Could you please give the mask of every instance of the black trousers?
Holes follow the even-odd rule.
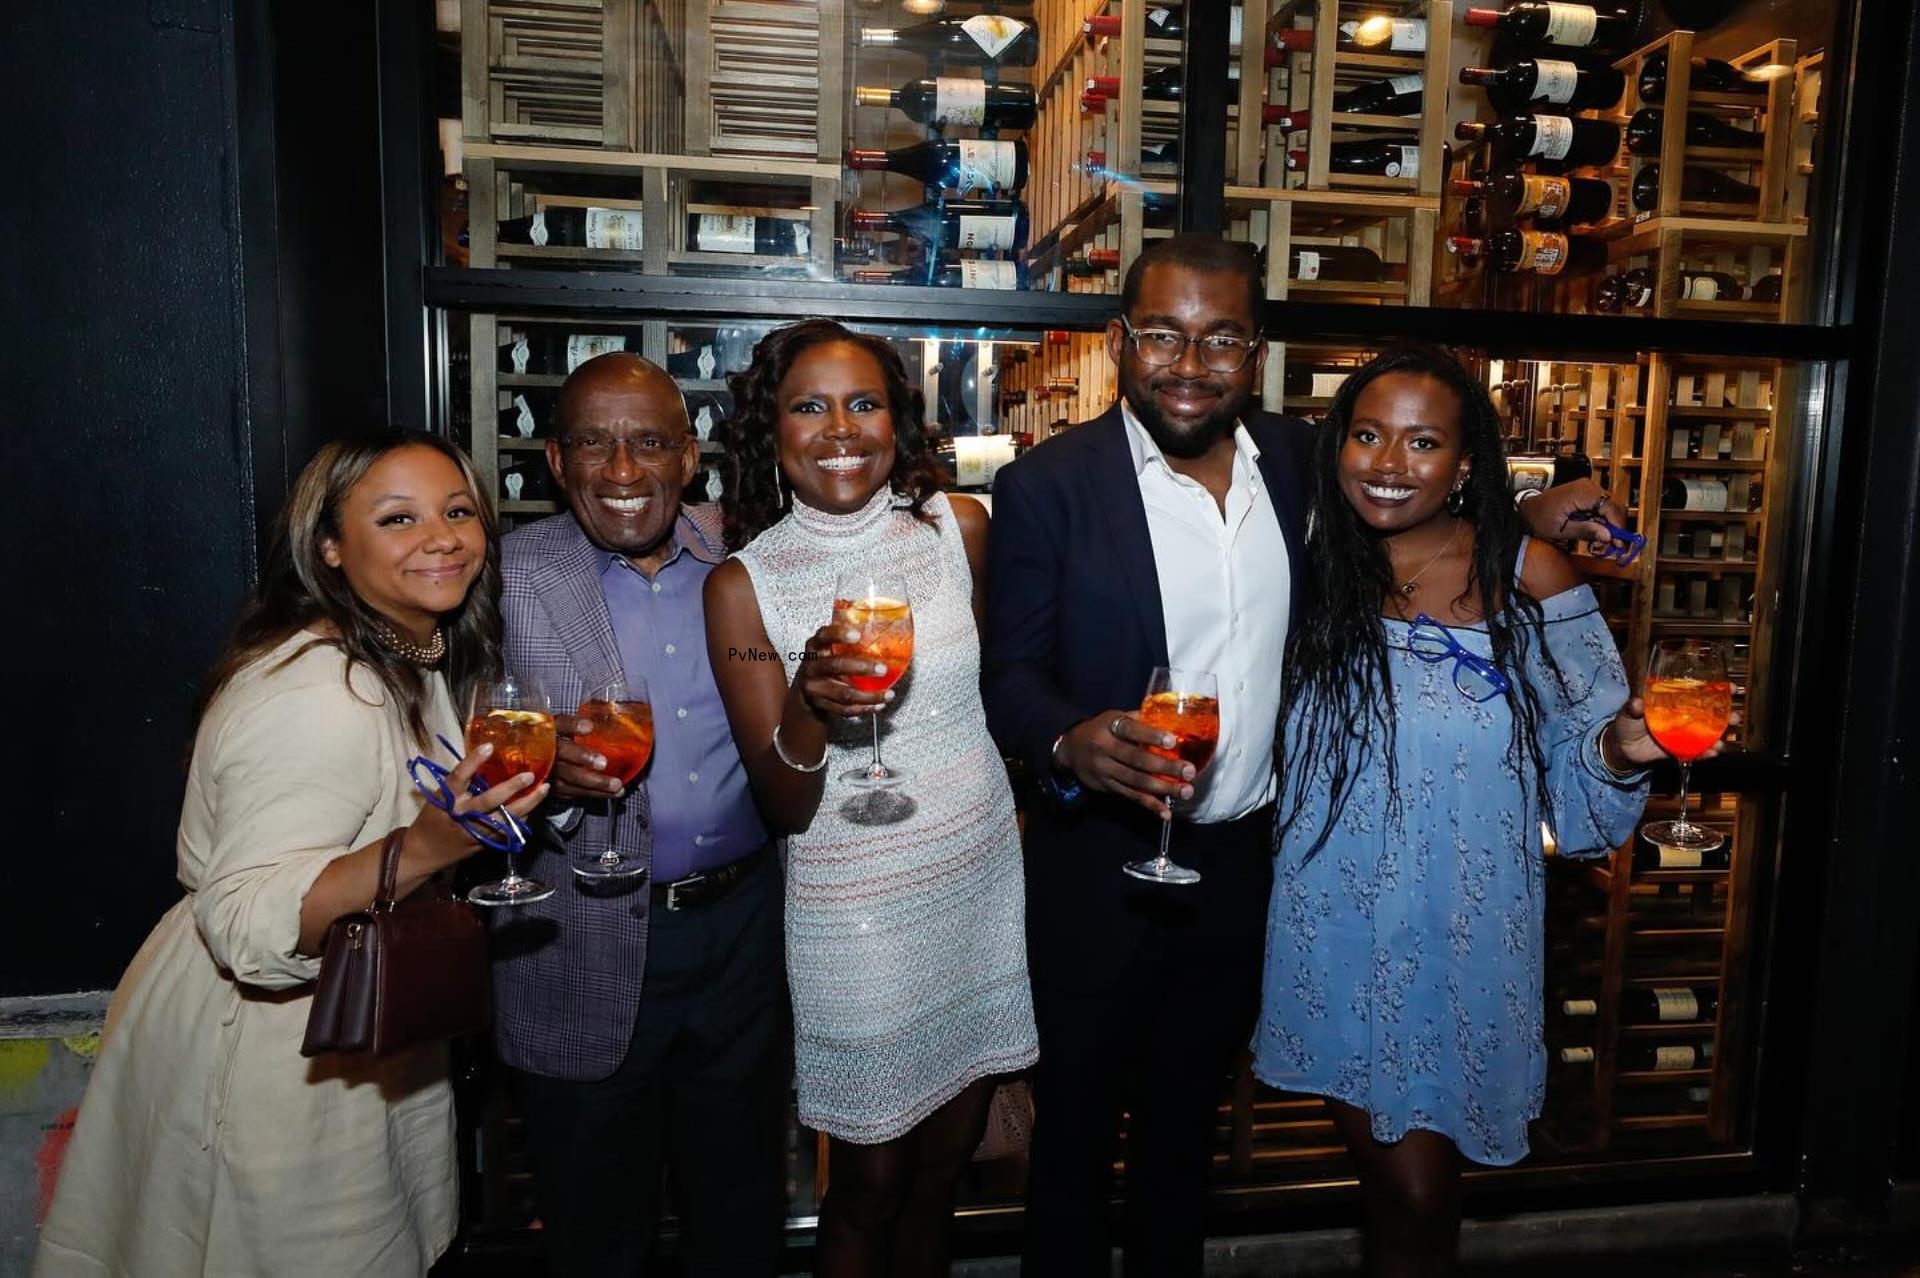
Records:
[[[1144,940],[1106,982],[1052,982],[1035,972],[1035,1009],[1041,1052],[1035,1075],[1036,1124],[1031,1154],[1022,1273],[1029,1278],[1105,1278],[1111,1271],[1110,1206],[1123,1111],[1126,1119],[1123,1247],[1129,1278],[1177,1278],[1202,1274],[1206,1196],[1218,1107],[1257,1015],[1271,868],[1272,809],[1267,808],[1233,823],[1177,827],[1173,859],[1202,871],[1203,883],[1192,888],[1141,884],[1126,906],[1146,919]]]
[[[528,1124],[548,1273],[568,1278],[629,1278],[646,1273],[658,1220],[664,1164],[681,1230],[681,1252],[687,1274],[767,1278],[777,1267],[784,1219],[783,1114],[790,1068],[782,938],[783,893],[777,860],[769,856],[726,898],[702,909],[674,912],[656,904],[651,916],[644,989],[630,1048],[618,1069],[605,1080],[582,1082],[514,1071],[515,1090]]]

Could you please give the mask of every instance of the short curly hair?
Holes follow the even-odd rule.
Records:
[[[911,499],[911,514],[925,519],[923,507],[947,478],[937,458],[925,422],[924,395],[913,382],[898,351],[883,338],[855,332],[829,319],[809,319],[775,329],[756,345],[750,367],[728,378],[735,408],[725,429],[727,475],[722,500],[725,542],[729,550],[738,550],[781,519],[792,501],[784,486],[776,484],[779,388],[799,355],[812,347],[841,341],[862,348],[874,357],[883,374],[895,441],[895,457],[888,482],[895,493]]]

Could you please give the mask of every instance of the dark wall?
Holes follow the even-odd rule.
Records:
[[[111,987],[152,924],[177,900],[173,848],[193,699],[253,576],[258,530],[285,494],[286,476],[340,420],[378,416],[383,354],[376,149],[351,123],[372,120],[371,50],[307,33],[292,65],[309,140],[327,109],[359,162],[340,165],[361,195],[325,212],[308,168],[320,152],[276,144],[274,11],[320,10],[349,30],[347,6],[270,5],[268,0],[17,0],[0,7],[0,88],[15,182],[0,208],[0,381],[15,479],[0,507],[14,567],[6,604],[4,702],[14,757],[6,851],[12,920],[0,932],[0,996]],[[304,202],[289,231],[298,253],[282,256],[276,198],[283,186]],[[328,66],[365,56],[369,81],[322,84]],[[282,329],[292,335],[284,389]]]

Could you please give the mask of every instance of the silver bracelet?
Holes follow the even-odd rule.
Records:
[[[790,769],[804,773],[816,773],[824,769],[827,763],[829,750],[824,748],[820,760],[811,765],[799,763],[790,758],[785,751],[780,740],[780,726],[777,722],[772,737],[772,748],[781,762]]]

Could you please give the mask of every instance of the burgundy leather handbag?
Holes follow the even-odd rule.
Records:
[[[422,1044],[478,1031],[491,1020],[486,929],[467,902],[416,893],[400,903],[393,900],[405,827],[390,832],[383,847],[378,894],[369,909],[340,917],[329,929],[301,1052],[306,1057],[329,1052],[389,1054]]]

